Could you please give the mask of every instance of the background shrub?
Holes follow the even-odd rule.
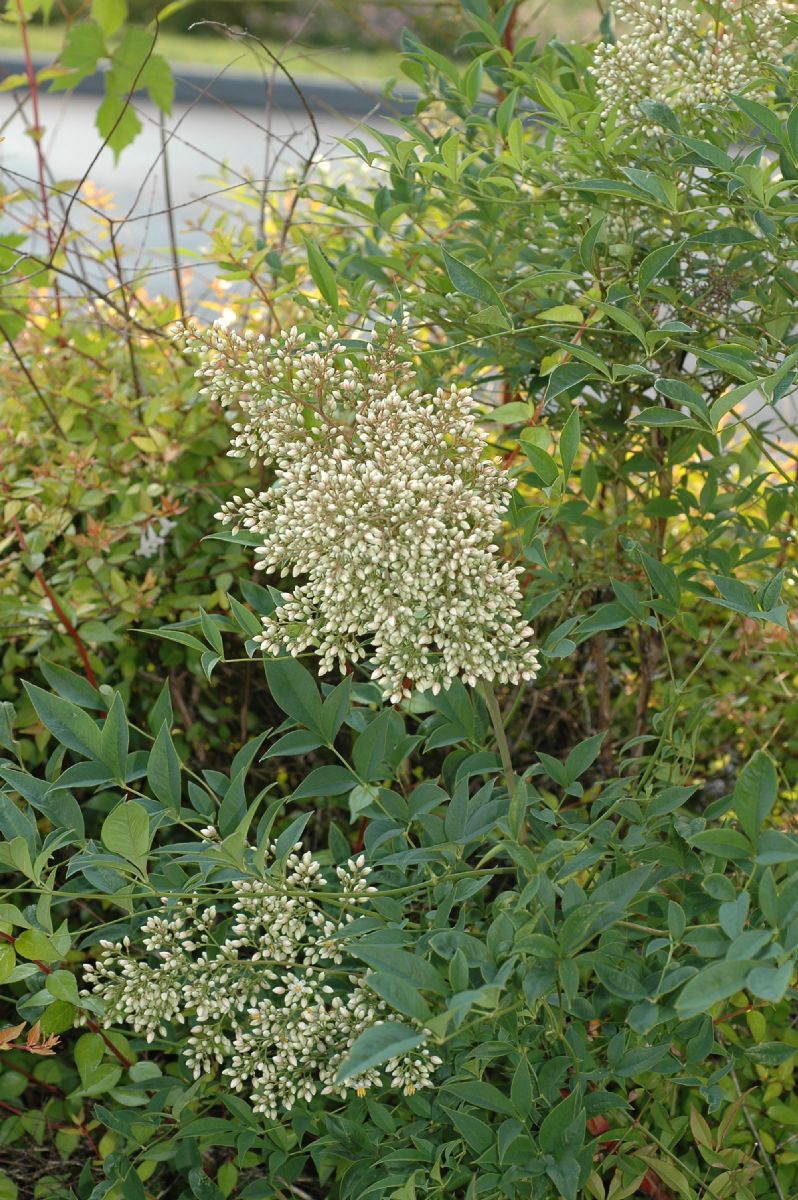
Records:
[[[309,177],[260,234],[222,219],[212,249],[236,288],[227,318],[252,326],[337,327],[355,358],[373,324],[408,313],[422,386],[470,382],[494,453],[516,483],[503,550],[523,567],[524,615],[535,624],[544,668],[535,683],[493,692],[462,685],[386,705],[365,664],[317,682],[314,658],[262,657],[253,638],[282,599],[278,577],[251,578],[256,538],[244,532],[207,541],[219,503],[272,475],[223,456],[230,425],[197,389],[193,363],[163,334],[179,314],[166,300],[108,313],[79,331],[55,259],[5,315],[9,453],[4,571],[15,625],[6,658],[0,773],[0,861],[7,887],[0,917],[8,1069],[0,1080],[6,1174],[38,1195],[120,1200],[160,1197],[563,1197],[788,1197],[796,1191],[794,1070],[798,1040],[790,1022],[796,950],[795,689],[794,194],[798,165],[790,27],[779,60],[751,71],[751,88],[715,107],[676,115],[664,97],[635,114],[601,115],[589,46],[536,43],[512,13],[469,0],[458,62],[408,35],[404,71],[420,90],[418,109],[395,132],[347,142],[370,170],[357,181]],[[195,900],[218,914],[204,950],[213,964],[229,935],[241,880],[302,900],[287,857],[300,842],[322,869],[322,903],[337,912],[339,868],[363,853],[374,891],[346,932],[334,992],[358,974],[385,1019],[348,1045],[336,1095],[315,1095],[265,1117],[215,1069],[196,1077],[186,1064],[187,1027],[169,1017],[149,1042],[88,986],[101,939],[131,942],[110,956],[144,960],[142,926]],[[385,1065],[422,1045],[438,1059],[433,1088],[402,1089]],[[165,497],[177,516],[151,576],[139,553],[143,525],[160,519]],[[257,999],[299,969],[282,960]],[[188,991],[184,1015],[214,1036]]]

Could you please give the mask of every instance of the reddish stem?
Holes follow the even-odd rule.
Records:
[[[48,974],[52,973],[52,968],[39,960],[32,959],[33,964],[40,969],[44,974]],[[0,939],[13,945],[15,944],[16,938],[12,935],[0,931]]]
[[[18,16],[26,73],[30,92],[33,117],[32,134],[35,146],[39,189],[50,259],[53,260],[55,248],[47,194],[45,161],[41,144],[43,130],[40,119],[39,102],[39,90],[27,30],[27,20],[21,0],[15,0]],[[56,312],[60,318],[62,314],[60,293],[56,280],[55,287]]]
[[[131,1060],[119,1050],[98,1024],[98,1023],[91,1018],[87,1018],[87,1026],[93,1032],[99,1035],[106,1046],[112,1053],[123,1067],[130,1068],[133,1064]]]
[[[89,1029],[100,1036],[106,1046],[118,1060],[123,1067],[128,1068],[133,1065],[131,1060],[119,1050],[95,1020],[87,1016],[86,1022]],[[53,968],[39,960],[33,959],[31,961],[45,974],[52,974]],[[14,945],[16,940],[14,936],[0,930],[0,939]]]
[[[55,614],[62,624],[65,630],[75,645],[81,659],[85,676],[90,685],[96,689],[98,685],[96,677],[91,666],[86,648],[74,626],[60,605],[40,569],[33,569],[32,573],[49,600]],[[16,515],[12,519],[20,546],[24,553],[30,553],[30,549]]]
[[[519,5],[516,5],[511,12],[504,30],[502,41],[503,47],[512,53],[515,45],[515,27],[518,15]]]
[[[364,817],[361,822],[360,828],[353,849],[353,853],[357,854],[361,852],[364,847],[365,835],[369,822],[368,818]]]

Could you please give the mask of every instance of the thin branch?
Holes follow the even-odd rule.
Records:
[[[760,1160],[771,1180],[778,1200],[788,1200],[782,1188],[771,1158],[764,1146],[755,1123],[745,1102],[744,1095],[735,1070],[733,1066],[729,1074],[741,1103],[741,1108],[746,1122],[756,1145]]]

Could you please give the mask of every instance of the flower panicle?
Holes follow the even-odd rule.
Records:
[[[502,556],[503,518],[514,485],[498,459],[486,457],[487,437],[478,420],[479,407],[468,388],[452,382],[429,394],[415,389],[406,319],[377,330],[355,362],[331,325],[318,340],[309,342],[294,328],[271,340],[216,327],[196,335],[189,345],[200,353],[199,375],[212,398],[235,405],[242,419],[235,421],[232,453],[271,462],[275,481],[267,491],[236,496],[222,507],[218,519],[263,537],[256,566],[295,581],[256,639],[269,654],[316,652],[322,673],[368,658],[385,696],[395,703],[417,691],[446,689],[454,680],[511,684],[535,678],[539,665],[532,630],[522,617],[519,570]]]
[[[149,1042],[169,1035],[169,1026],[187,1025],[185,1060],[195,1079],[220,1068],[234,1091],[248,1091],[255,1110],[272,1118],[319,1093],[342,1096],[383,1084],[384,1076],[407,1095],[430,1085],[440,1059],[423,1046],[389,1061],[383,1073],[376,1070],[342,1082],[336,1076],[360,1033],[384,1019],[388,1006],[369,988],[367,975],[344,969],[346,929],[377,889],[368,882],[371,872],[362,854],[335,869],[336,892],[329,892],[320,863],[297,842],[287,859],[284,873],[234,881],[232,913],[221,922],[215,905],[186,896],[147,916],[134,947],[130,937],[101,943],[97,961],[85,968],[86,991],[104,1001],[106,1019],[128,1025]],[[324,900],[333,894],[340,903],[334,918],[328,914]]]
[[[642,100],[664,101],[678,113],[689,115],[706,106],[727,102],[729,97],[747,86],[765,64],[779,61],[788,24],[785,5],[779,0],[725,0],[711,5],[677,0],[617,0],[612,7],[619,32],[616,40],[598,45],[591,70],[605,116],[615,110],[628,120],[645,120],[652,131],[656,128],[640,106]]]

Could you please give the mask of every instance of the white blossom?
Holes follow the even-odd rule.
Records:
[[[316,651],[322,672],[369,657],[384,694],[395,702],[417,690],[447,688],[456,676],[473,685],[480,679],[501,684],[534,678],[539,666],[531,629],[520,614],[519,569],[501,557],[502,519],[513,485],[497,459],[485,459],[486,439],[469,389],[451,383],[430,396],[412,388],[413,372],[406,358],[406,324],[393,323],[367,345],[364,362],[356,366],[330,326],[318,343],[307,343],[296,328],[272,341],[219,328],[188,335],[189,345],[201,354],[204,391],[225,403],[234,403],[243,418],[235,423],[232,454],[273,463],[275,482],[268,491],[234,498],[217,516],[264,536],[256,567],[299,579],[264,625],[259,641],[268,653]]]
[[[159,519],[157,531],[154,524],[147,524],[141,530],[139,545],[135,553],[140,557],[150,558],[158,554],[167,542],[170,531],[175,527],[176,523],[167,518],[163,517]]]
[[[687,113],[703,105],[724,102],[732,94],[746,87],[764,63],[778,61],[787,24],[784,5],[778,0],[723,0],[709,4],[671,0],[616,0],[612,7],[620,31],[615,43],[604,42],[596,49],[593,67],[597,90],[605,115],[615,108],[626,119],[639,120],[641,100],[661,100],[677,111]]]
[[[387,1075],[393,1086],[408,1095],[430,1084],[440,1060],[423,1046],[363,1075],[337,1082],[336,1075],[360,1033],[383,1019],[388,1006],[368,988],[368,975],[336,970],[346,954],[345,935],[357,909],[377,890],[367,882],[371,871],[362,855],[335,869],[336,892],[327,892],[321,865],[297,843],[287,860],[284,873],[233,882],[232,913],[219,936],[217,907],[189,897],[171,905],[163,898],[164,914],[152,913],[141,927],[138,953],[127,936],[120,942],[102,941],[97,961],[84,968],[88,993],[103,998],[106,1019],[126,1024],[149,1041],[169,1036],[169,1025],[189,1025],[184,1051],[187,1065],[196,1079],[220,1067],[232,1090],[248,1092],[255,1110],[272,1117],[319,1093],[340,1096],[381,1085]],[[332,894],[340,905],[332,918],[323,905]]]

